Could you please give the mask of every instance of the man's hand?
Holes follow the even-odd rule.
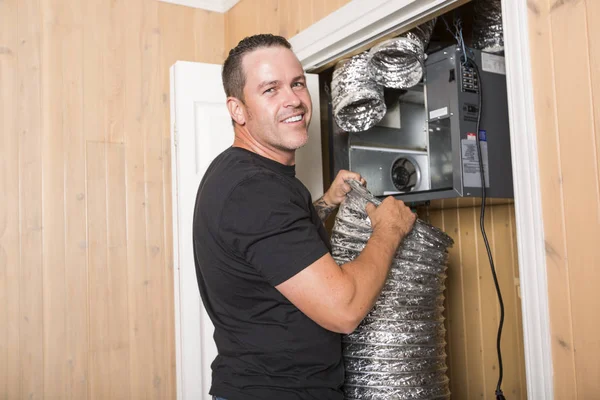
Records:
[[[286,281],[275,287],[307,316],[324,328],[336,332],[347,334],[353,332],[373,306],[381,292],[400,242],[411,229],[416,219],[416,215],[400,201],[388,196],[378,208],[371,203],[367,204],[367,211],[373,227],[373,233],[363,250],[357,258],[340,266],[337,265],[332,256],[328,253]]]
[[[366,186],[366,181],[362,178],[360,174],[353,172],[344,170],[340,170],[330,187],[324,195],[323,198],[326,203],[334,206],[338,206],[342,203],[345,198],[347,193],[351,191],[351,187],[345,181],[352,179],[359,181],[363,186]]]
[[[359,181],[361,184],[366,186],[366,182],[360,175],[360,174],[344,170],[341,170],[338,174],[325,194],[313,203],[314,206],[317,211],[320,218],[324,223],[334,209],[339,206],[345,198],[347,193],[350,192],[351,188],[346,182],[346,180],[353,179]]]
[[[400,244],[401,240],[410,232],[416,220],[416,215],[405,205],[403,201],[394,199],[390,196],[383,201],[379,207],[375,207],[372,203],[367,203],[366,210],[368,215],[373,229],[373,235],[380,232],[387,236],[392,236],[397,238],[397,242],[396,247]]]

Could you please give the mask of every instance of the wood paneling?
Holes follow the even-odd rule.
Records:
[[[227,12],[225,24],[225,47],[228,51],[235,46],[244,37],[259,33],[271,33],[290,38],[349,2],[351,0],[309,0],[305,1],[289,0],[242,0]]]
[[[17,53],[20,49],[19,40],[22,36],[13,20],[18,16],[18,6],[16,1],[0,2],[0,88],[0,161],[0,398],[20,398],[21,369],[19,341],[21,318],[20,308],[21,262],[20,244],[21,240],[20,197],[20,167],[19,146],[24,136],[22,133],[24,126],[18,123],[17,114],[21,113],[20,94],[23,89],[20,85],[18,70],[21,64],[17,58]]]
[[[15,25],[18,33],[18,48],[15,52],[18,62],[18,90],[13,99],[19,104],[16,114],[16,133],[19,137],[18,148],[12,150],[18,152],[19,164],[17,171],[7,171],[8,174],[19,174],[19,212],[20,260],[17,299],[11,300],[17,302],[19,333],[18,340],[19,356],[15,364],[7,366],[9,370],[14,368],[19,371],[18,389],[9,388],[10,392],[17,393],[17,398],[39,398],[43,396],[44,386],[43,288],[42,197],[42,90],[43,86],[42,67],[42,42],[41,38],[42,20],[40,0],[26,0],[15,2],[18,7],[12,7],[18,14],[12,16],[10,25]],[[16,343],[8,343],[10,349]]]
[[[66,379],[66,364],[63,357],[63,352],[66,345],[65,318],[67,300],[65,294],[65,241],[64,176],[64,162],[63,157],[65,145],[63,131],[62,105],[63,93],[63,79],[46,79],[46,77],[61,77],[65,69],[62,55],[59,29],[64,21],[59,21],[63,14],[62,6],[56,1],[40,2],[42,19],[41,34],[42,106],[41,110],[42,162],[42,232],[43,256],[42,260],[43,330],[43,372],[43,393],[53,393],[57,396],[64,396],[64,383]],[[43,62],[56,54],[56,59],[51,63]]]
[[[600,18],[600,4],[596,1],[581,1],[575,2],[540,0],[530,0],[529,7],[530,39],[539,158],[547,268],[553,356],[555,398],[584,399],[597,397],[598,385],[600,344],[596,332],[600,324],[600,317],[592,311],[600,308],[600,299],[597,294],[597,283],[600,279],[600,248],[597,241],[600,236],[600,193],[599,188],[600,160],[598,154],[600,150],[600,46],[598,42]]]
[[[0,399],[175,399],[175,373],[171,195],[169,91],[169,67],[177,60],[222,63],[224,50],[225,15],[152,1],[0,0],[0,210]]]
[[[465,207],[465,201],[444,200],[443,209],[438,208],[420,211],[421,216],[442,229],[454,239],[455,243],[450,252],[447,274],[446,304],[447,354],[452,397],[456,399],[493,399],[498,376],[498,365],[496,347],[496,336],[500,312],[485,246],[479,228],[480,210],[477,199],[470,199],[472,207]],[[526,399],[526,385],[524,365],[521,305],[519,294],[516,238],[514,220],[514,206],[510,204],[486,206],[486,231],[493,257],[505,307],[505,317],[501,343],[504,373],[502,388],[508,399]]]

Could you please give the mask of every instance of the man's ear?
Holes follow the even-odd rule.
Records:
[[[244,111],[244,106],[242,102],[238,99],[234,97],[227,97],[227,107],[231,117],[236,123],[240,125],[244,125],[246,121]]]

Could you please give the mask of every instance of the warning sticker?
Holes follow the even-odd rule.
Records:
[[[481,181],[479,160],[477,148],[477,141],[466,139],[461,139],[462,149],[462,156],[464,187],[481,187]],[[486,187],[489,187],[489,167],[487,142],[481,141],[480,144],[484,167]]]
[[[483,52],[481,53],[482,69],[484,71],[499,74],[506,75],[505,58],[502,56],[495,55]]]

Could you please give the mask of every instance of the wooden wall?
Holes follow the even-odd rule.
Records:
[[[351,0],[243,0],[227,12],[225,22],[225,46],[227,51],[235,46],[244,37],[258,33],[271,33],[290,38],[349,2]]]
[[[496,337],[500,314],[495,288],[484,242],[479,228],[480,214],[480,200],[476,199],[434,201],[432,208],[419,210],[419,216],[443,230],[453,238],[455,243],[451,250],[447,272],[445,314],[446,318],[448,367],[453,399],[495,399],[494,392],[498,378],[498,365],[496,347]],[[485,220],[486,232],[492,253],[505,307],[505,318],[502,336],[502,352],[504,372],[502,388],[506,397],[512,399],[527,399],[522,326],[521,302],[519,295],[519,275],[514,204],[495,204],[493,200],[486,205]]]
[[[496,355],[496,332],[499,319],[499,310],[486,252],[479,230],[479,207],[476,200],[466,200],[459,203],[455,201],[435,202],[428,212],[424,210],[421,216],[448,232],[454,239],[456,243],[452,251],[448,270],[447,293],[448,364],[453,398],[462,400],[477,399],[494,399],[498,367]],[[506,308],[506,318],[502,342],[504,373],[503,389],[505,394],[513,400],[526,398],[526,388],[520,299],[518,295],[518,268],[514,208],[512,204],[490,206],[487,211],[486,228],[494,256]],[[227,50],[235,46],[243,37],[257,33],[271,33],[283,35],[289,38],[348,2],[344,0],[338,1],[243,0],[227,13],[225,24],[225,41]]]
[[[552,341],[555,399],[589,399],[598,397],[600,369],[600,342],[598,338],[600,298],[597,291],[600,280],[600,71],[600,1],[580,1],[529,0],[530,39],[543,211]]]
[[[0,399],[175,399],[175,387],[169,107],[169,66],[178,59],[222,63],[224,48],[224,16],[148,0],[2,0],[0,8]]]

